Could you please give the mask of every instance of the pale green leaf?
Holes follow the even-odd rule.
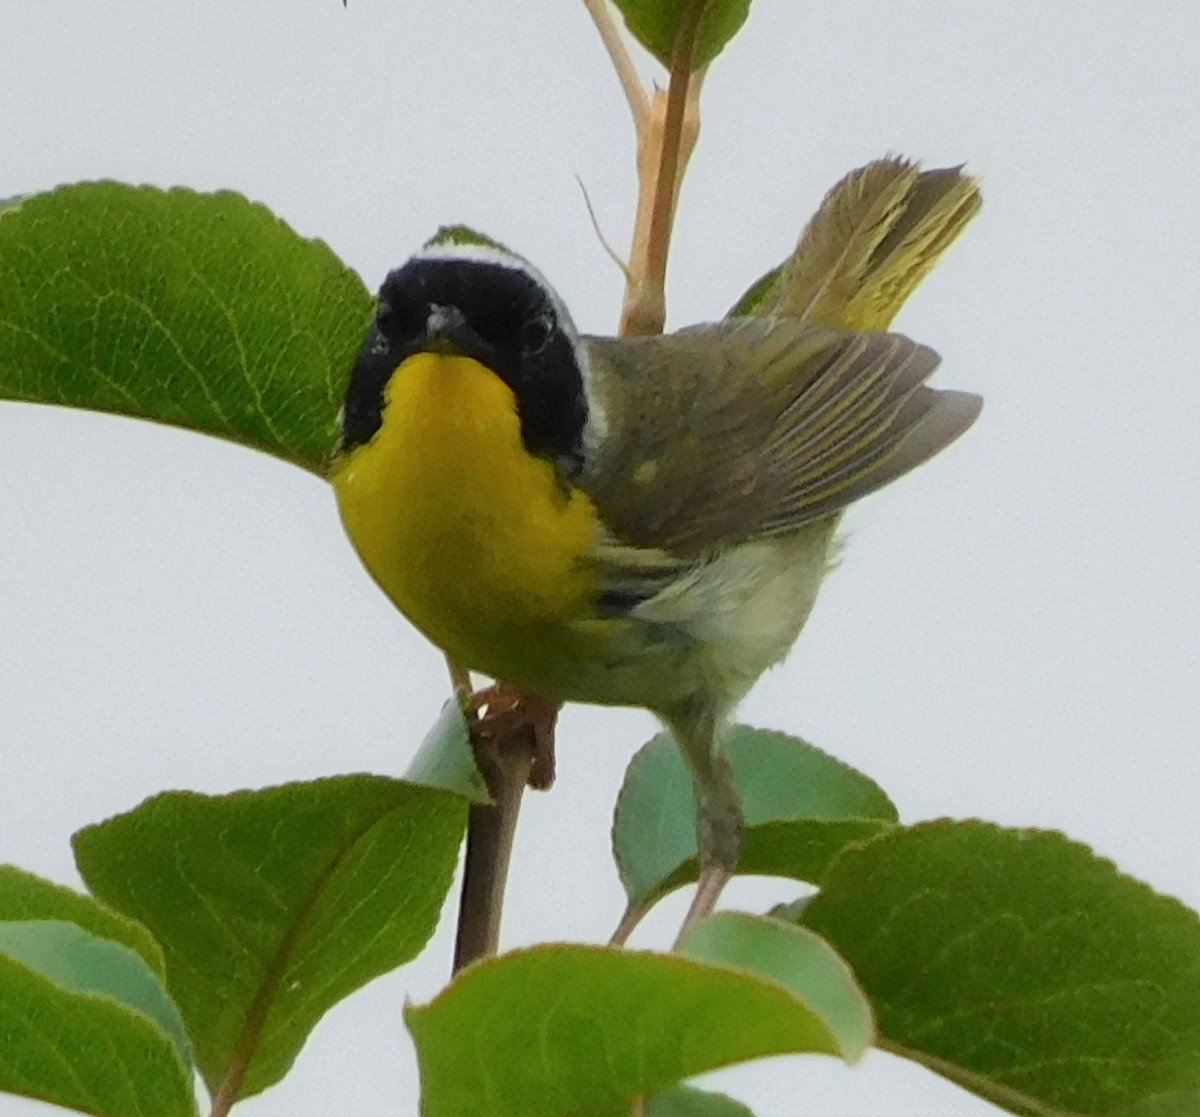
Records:
[[[405,779],[412,783],[449,790],[477,803],[489,803],[491,799],[486,783],[476,763],[471,743],[468,723],[457,700],[451,699],[445,703],[439,716],[427,734],[405,773]]]
[[[815,1012],[836,1038],[839,1053],[850,1062],[859,1059],[873,1040],[873,1024],[870,1009],[849,967],[825,940],[804,928],[777,919],[733,912],[720,912],[688,929],[676,948],[679,953],[699,961],[733,966],[777,982]]]
[[[0,920],[62,920],[70,922],[102,938],[123,944],[139,954],[154,974],[161,978],[166,972],[161,947],[145,927],[97,900],[13,866],[0,865]]]
[[[74,925],[62,924],[74,944],[62,940],[23,952],[10,931],[7,944],[0,942],[0,1089],[99,1117],[195,1117],[196,1108],[190,1068],[184,1063],[176,1041],[146,1013],[123,1002],[131,970],[140,969],[141,977],[155,980],[139,955],[115,942],[98,939]],[[14,955],[43,955],[23,961]],[[78,963],[80,972],[72,973],[72,962]]]
[[[644,1098],[643,1117],[754,1117],[748,1108],[723,1094],[713,1093],[681,1085]],[[631,1107],[628,1102],[620,1102],[612,1105],[582,1111],[572,1117],[630,1117]]]
[[[190,1046],[177,1008],[167,994],[158,976],[138,953],[120,943],[96,936],[73,923],[57,920],[27,920],[23,921],[0,921],[0,952],[72,992],[107,996],[143,1014],[159,1026],[174,1042],[181,1059],[188,1064],[191,1060]]]
[[[896,823],[896,810],[884,792],[867,777],[803,741],[781,733],[735,725],[729,732],[725,746],[741,797],[747,824],[746,842],[738,865],[741,872],[783,876],[818,883],[827,865],[847,844],[869,838]],[[660,734],[643,747],[631,761],[616,807],[613,830],[614,855],[631,905],[643,906],[698,876],[693,786],[677,746],[668,734]]]
[[[646,1117],[753,1117],[751,1110],[723,1094],[707,1092],[689,1087],[678,1087],[647,1098],[644,1112]]]

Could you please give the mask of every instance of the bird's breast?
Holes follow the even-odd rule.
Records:
[[[403,613],[454,660],[475,669],[533,689],[554,659],[572,651],[568,637],[577,621],[587,618],[596,597],[595,575],[588,557],[598,533],[597,512],[587,495],[564,484],[550,461],[529,454],[523,445],[514,394],[499,377],[471,358],[422,352],[401,364],[388,383],[381,426],[373,438],[338,461],[333,480],[344,525],[370,574]]]

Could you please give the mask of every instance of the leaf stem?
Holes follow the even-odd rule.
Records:
[[[639,198],[620,333],[642,335],[661,333],[665,322],[665,278],[672,226],[680,185],[699,132],[698,96],[704,75],[693,68],[701,18],[707,5],[705,0],[693,0],[686,10],[676,36],[668,90],[655,94],[648,127],[639,134],[638,154]]]
[[[218,1095],[214,1098],[210,1112],[209,1117],[226,1117],[236,1101],[236,1089],[231,1091],[227,1088],[230,1084],[227,1079]]]
[[[609,941],[608,946],[624,946],[633,932],[649,912],[651,906],[643,904],[639,905],[631,903],[626,909],[621,918]]]
[[[472,703],[473,689],[469,671],[447,656],[446,662],[453,688],[455,698],[463,712],[470,719],[472,712]]]
[[[621,35],[608,7],[608,0],[582,0],[599,33],[604,46],[612,62],[633,117],[636,135],[640,139],[648,126],[650,114],[650,102]]]

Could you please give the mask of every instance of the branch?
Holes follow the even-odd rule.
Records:
[[[470,809],[453,969],[455,973],[477,959],[497,953],[505,887],[522,797],[527,786],[546,790],[553,782],[554,729],[559,705],[497,684],[471,700],[470,707],[471,744],[493,802],[474,805]],[[484,705],[488,712],[478,716]]]
[[[453,968],[454,973],[477,959],[496,954],[498,947],[504,894],[521,802],[532,762],[532,754],[496,749],[489,763],[480,762],[492,799],[491,804],[472,804],[469,809],[467,840]]]

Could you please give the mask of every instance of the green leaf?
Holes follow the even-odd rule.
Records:
[[[870,838],[896,823],[896,809],[883,791],[867,777],[799,739],[781,733],[736,726],[728,734],[725,747],[739,788],[747,823],[746,841],[739,864],[740,872],[782,876],[818,883],[831,860],[848,844]],[[660,734],[643,747],[631,761],[616,806],[613,830],[614,855],[631,906],[643,907],[698,876],[693,787],[680,751],[668,734]]]
[[[553,945],[512,953],[471,965],[430,1005],[408,1008],[405,1016],[416,1043],[421,1074],[423,1117],[550,1117],[606,1109],[635,1095],[660,1092],[695,1074],[760,1056],[790,1052],[820,1052],[853,1059],[861,1052],[862,1036],[847,1037],[822,1011],[824,1006],[805,1003],[790,987],[735,963],[578,945]],[[819,940],[790,939],[801,956]],[[691,945],[701,953],[703,939]]]
[[[698,0],[614,0],[631,34],[666,67],[670,69],[677,35],[690,4]],[[748,16],[750,0],[707,0],[698,35],[693,69],[701,68],[711,62],[740,29]]]
[[[769,314],[777,303],[783,268],[782,264],[765,273],[748,288],[728,312],[726,318],[732,318]]]
[[[98,937],[73,923],[57,920],[27,920],[23,921],[0,921],[0,952],[73,992],[106,995],[140,1012],[156,1023],[173,1041],[182,1060],[191,1063],[190,1046],[177,1008],[170,999],[156,974],[139,954],[123,944]]]
[[[330,1007],[371,979],[412,959],[431,936],[450,883],[465,822],[466,801],[446,792],[376,776],[350,776],[215,797],[186,793],[160,794],[129,813],[77,833],[73,842],[80,872],[91,889],[117,909],[140,920],[155,933],[166,954],[169,991],[179,1005],[196,1051],[196,1061],[211,1091],[248,1096],[276,1082],[286,1073],[313,1026]]]
[[[447,790],[463,796],[473,802],[483,804],[490,803],[491,799],[486,782],[476,763],[467,721],[458,702],[452,699],[445,703],[439,716],[425,738],[405,773],[405,779],[409,782]]]
[[[304,240],[265,208],[233,193],[201,194],[181,189],[168,191],[103,182],[71,186],[26,198],[0,221],[0,398],[73,406],[154,420],[230,439],[288,460],[322,476],[337,437],[336,415],[373,311],[373,301],[359,280],[322,242]]]
[[[446,245],[477,245],[492,248],[510,255],[515,255],[500,242],[465,225],[457,224],[439,226],[435,233],[426,241],[423,247],[427,248]]]
[[[92,898],[51,882],[13,866],[0,866],[0,920],[8,921],[31,920],[62,920],[72,923],[102,938],[123,944],[139,954],[152,972],[160,978],[166,974],[162,950],[153,936],[145,927]]]
[[[178,1030],[173,1038],[146,1010],[169,1017],[169,1002],[139,954],[119,944],[98,938],[70,923],[39,921],[25,926],[19,923],[0,923],[0,1089],[102,1117],[189,1117],[197,1113],[190,1069],[182,1059]]]
[[[1057,833],[1006,829],[979,822],[938,822],[895,831],[842,854],[827,874],[820,892],[804,910],[804,923],[828,938],[853,967],[876,1010],[882,1047],[920,1062],[1013,1113],[1081,1117],[1162,1117],[1200,1113],[1200,919],[1181,904],[1118,872],[1113,865]]]

